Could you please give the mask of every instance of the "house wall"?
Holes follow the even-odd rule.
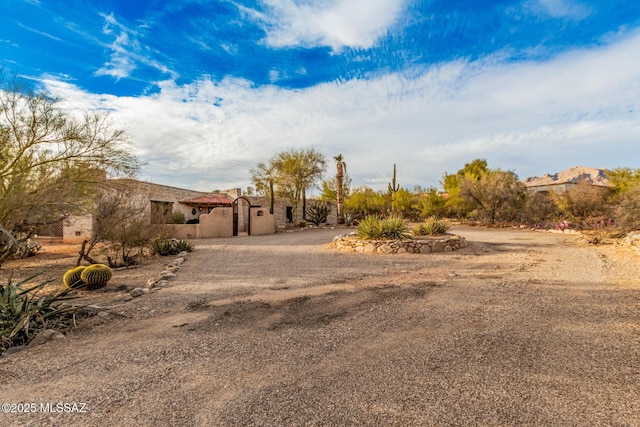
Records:
[[[173,211],[177,211],[182,212],[187,220],[198,219],[200,215],[208,213],[206,208],[201,209],[195,208],[196,212],[193,214],[193,207],[180,204],[178,201],[196,197],[216,194],[227,197],[233,200],[239,195],[240,189],[225,190],[221,192],[216,193],[191,190],[130,179],[116,179],[114,180],[109,180],[109,184],[115,186],[126,186],[127,191],[131,192],[131,197],[149,205],[149,216],[151,211],[151,201],[164,202],[168,202],[172,203]]]
[[[76,216],[71,216],[63,220],[63,243],[80,243],[91,238],[93,227],[93,216],[89,214],[90,215]]]
[[[275,220],[274,215],[269,214],[269,207],[254,208],[251,208],[250,213],[250,235],[266,235],[275,233]]]
[[[286,210],[287,206],[292,206],[288,200],[284,198],[276,198],[274,204],[274,222],[276,227],[285,227],[288,223],[286,215]],[[266,209],[267,213],[269,212],[270,204],[270,197],[246,197],[251,201],[251,205],[254,206],[258,205]],[[337,224],[337,212],[335,203],[331,202],[327,202],[331,208],[331,212],[327,219],[326,224]],[[298,204],[297,215],[297,220],[301,221],[303,217],[302,201]],[[316,199],[307,199],[307,207],[311,205]]]
[[[163,224],[162,229],[166,231],[172,238],[181,239],[192,239],[196,238],[197,232],[197,228],[198,224]]]
[[[216,207],[208,214],[204,214],[200,216],[200,223],[197,224],[196,235],[196,239],[206,238],[233,237],[233,213],[231,208],[223,207]]]
[[[541,192],[561,194],[566,192],[569,189],[575,187],[580,184],[572,183],[562,183],[560,184],[543,185],[535,186],[528,186],[527,189],[532,192]],[[589,185],[588,188],[593,188],[606,193],[609,189],[609,187],[597,185]]]

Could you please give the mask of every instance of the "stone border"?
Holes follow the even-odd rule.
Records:
[[[338,250],[347,252],[368,253],[387,254],[408,253],[423,254],[455,251],[459,249],[467,247],[467,242],[463,237],[452,235],[447,235],[442,237],[398,240],[360,240],[358,234],[354,232],[347,235],[339,235],[334,237],[333,244]]]

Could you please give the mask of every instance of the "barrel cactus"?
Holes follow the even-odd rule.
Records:
[[[85,270],[86,266],[78,266],[71,269],[66,272],[63,277],[63,281],[64,285],[68,288],[72,288],[84,283],[81,277],[82,272]]]
[[[103,264],[94,264],[87,267],[82,271],[81,276],[81,280],[87,284],[87,289],[96,289],[104,287],[111,278],[112,276],[112,270],[107,266]]]

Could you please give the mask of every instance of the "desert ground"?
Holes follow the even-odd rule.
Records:
[[[0,358],[0,403],[30,405],[31,413],[0,413],[1,426],[343,426],[347,425],[486,426],[639,426],[640,418],[640,258],[621,247],[582,245],[573,236],[525,230],[457,227],[451,231],[468,239],[469,247],[454,253],[386,255],[341,253],[329,247],[333,237],[345,230],[324,229],[264,236],[194,241],[195,249],[165,287],[132,299],[124,288],[143,287],[171,258],[149,260],[141,268],[117,271],[107,288],[81,298],[103,307],[102,314],[78,320],[77,327],[63,338]],[[50,249],[27,262],[39,259],[54,266],[49,275],[73,266],[73,256]],[[18,275],[36,271],[39,265],[14,263]],[[6,275],[13,265],[7,264],[0,273]]]

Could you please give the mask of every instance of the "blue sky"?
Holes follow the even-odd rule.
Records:
[[[16,72],[61,98],[68,109],[102,109],[110,111],[117,124],[129,131],[135,150],[145,164],[139,178],[159,183],[202,190],[250,186],[250,169],[282,149],[314,147],[330,158],[342,152],[354,184],[385,189],[396,162],[401,186],[438,186],[443,173],[456,171],[475,158],[487,158],[490,167],[513,170],[522,178],[557,172],[576,165],[607,168],[640,166],[640,2],[633,0],[464,0],[240,0],[230,1],[182,0],[0,0],[0,67],[11,73]],[[327,176],[335,171],[330,163]]]

